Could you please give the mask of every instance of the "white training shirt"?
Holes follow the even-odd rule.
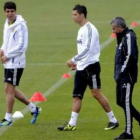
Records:
[[[27,49],[28,43],[28,30],[26,25],[26,21],[23,19],[21,15],[17,15],[16,20],[13,24],[9,25],[8,22],[8,18],[6,21],[4,27],[3,39],[3,43],[1,49],[4,52],[5,56],[9,59],[4,63],[4,67],[8,69],[9,67],[10,69],[17,68],[24,68],[26,63],[25,53]]]
[[[79,29],[77,39],[77,48],[78,54],[71,59],[73,62],[77,64],[77,70],[82,70],[88,66],[88,65],[93,64],[97,62],[99,62],[100,51],[99,36],[98,32],[95,26],[89,22],[86,23],[86,24]]]

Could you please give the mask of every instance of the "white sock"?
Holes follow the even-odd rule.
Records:
[[[35,112],[36,110],[36,105],[34,105],[31,101],[29,105],[27,105],[28,109],[32,112]]]
[[[12,113],[6,113],[5,115],[5,119],[10,122],[11,122],[12,118]]]
[[[117,120],[114,115],[113,111],[109,112],[107,114],[110,121],[111,122],[116,123],[117,121]]]
[[[76,126],[76,124],[79,113],[75,112],[72,112],[71,114],[71,118],[69,122],[70,125],[72,126]]]

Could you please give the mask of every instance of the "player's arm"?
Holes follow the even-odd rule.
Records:
[[[134,42],[135,38],[136,37],[131,36],[131,34],[127,34],[127,37],[124,39],[125,51],[124,50],[125,59],[121,69],[122,74],[124,72],[130,71],[129,70],[131,66],[131,63],[132,55],[136,55],[134,54],[133,53],[133,49],[134,47],[132,46],[135,46],[135,40]]]
[[[89,44],[91,44],[91,40],[95,39],[94,38],[94,36],[93,38],[91,33],[89,36],[89,32],[87,29],[84,33],[83,37],[83,41],[81,45],[83,46],[81,47],[85,49],[81,50],[83,51],[73,57],[72,60],[74,63],[78,63],[76,62],[80,61],[86,57],[88,57],[86,56],[90,53],[90,49],[91,45]]]

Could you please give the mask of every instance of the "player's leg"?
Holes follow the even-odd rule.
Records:
[[[84,71],[76,71],[74,84],[73,97],[73,103],[72,108],[71,117],[68,123],[68,124],[65,125],[57,128],[59,130],[69,131],[70,130],[76,130],[77,119],[82,106],[82,102],[83,96],[87,86],[87,82],[86,78],[84,74]]]
[[[97,100],[103,108],[105,111],[106,112],[111,112],[111,109],[107,98],[102,94],[101,89],[91,89],[91,92],[94,98],[97,99]]]
[[[26,105],[27,105],[27,106],[30,111],[32,116],[31,123],[32,124],[34,124],[36,121],[41,110],[42,109],[36,106],[36,105],[29,101],[29,100],[22,92],[17,89],[15,89],[15,98],[16,98],[20,101]]]
[[[12,124],[12,113],[14,102],[15,97],[14,96],[15,85],[13,83],[13,76],[14,72],[13,74],[13,69],[5,69],[5,78],[4,83],[5,81],[5,86],[6,102],[6,113],[4,119],[1,121],[0,126],[4,126]]]
[[[19,90],[15,88],[14,95],[15,93],[15,98],[16,98],[20,101],[26,105],[27,105],[27,106],[31,112],[32,117],[31,122],[31,124],[34,124],[36,121],[38,117],[39,113],[41,109],[41,108],[36,107],[36,105],[35,105],[29,101],[29,99]],[[21,78],[22,76],[23,70],[25,69],[21,68],[19,69],[17,69],[16,76],[17,74],[16,78],[17,76],[16,80],[17,78],[16,82],[16,86],[18,86]]]
[[[97,61],[97,63],[90,65],[86,68],[87,74],[89,75],[88,79],[88,83],[89,87],[91,90],[91,92],[94,98],[97,99],[97,100],[103,108],[107,114],[110,122],[109,121],[107,128],[106,126],[105,130],[113,129],[119,126],[118,122],[114,115],[113,111],[112,111],[107,98],[105,97],[101,91],[101,87],[100,72],[100,65]]]

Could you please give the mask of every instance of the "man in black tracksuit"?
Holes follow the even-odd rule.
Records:
[[[121,107],[123,108],[125,115],[125,120],[126,124],[125,128],[125,132],[124,132],[119,136],[114,139],[114,140],[127,139],[133,139],[132,126],[133,117],[137,120],[140,125],[140,114],[133,105],[132,102],[132,94],[134,86],[134,85],[137,81],[138,69],[138,64],[137,66],[138,60],[138,50],[137,39],[135,34],[133,30],[126,27],[126,25],[125,20],[121,17],[117,17],[111,21],[111,27],[114,33],[116,33],[117,37],[117,43],[115,59],[115,66],[114,77],[117,85],[116,86],[116,90],[117,104]]]

